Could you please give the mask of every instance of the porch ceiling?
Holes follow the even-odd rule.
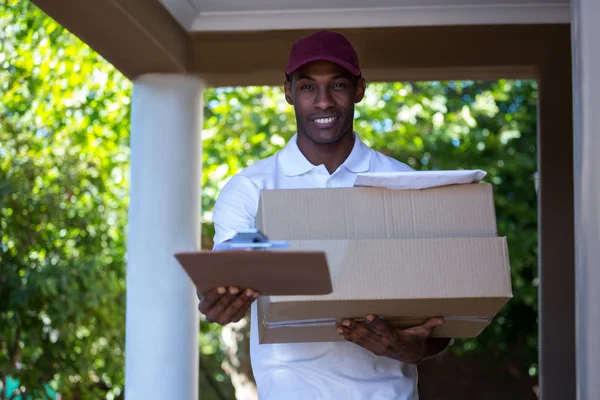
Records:
[[[569,0],[375,0],[305,0],[301,2],[294,0],[159,0],[188,31],[220,31],[286,29],[353,28],[360,27],[476,24],[539,23],[565,23],[569,21]]]
[[[291,43],[301,36],[322,28],[336,29],[350,38],[359,53],[366,77],[371,80],[426,79],[465,79],[519,76],[530,77],[535,75],[535,69],[557,37],[569,36],[569,0],[473,0],[307,0],[300,2],[292,0],[128,0],[30,0],[87,43],[131,79],[145,73],[188,73],[200,75],[210,86],[233,85],[278,85],[282,83],[282,73]]]

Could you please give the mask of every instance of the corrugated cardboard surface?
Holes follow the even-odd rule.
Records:
[[[399,239],[465,237],[493,237],[497,235],[495,212],[492,187],[489,183],[450,186],[421,190],[393,190],[382,188],[358,187],[348,188],[268,190],[262,191],[256,221],[257,227],[272,240],[364,239]]]
[[[327,341],[335,336],[335,323],[328,326],[288,327],[268,328],[268,324],[285,321],[296,321],[302,324],[308,320],[323,319],[364,318],[368,313],[390,318],[395,317],[398,326],[404,326],[408,317],[424,318],[438,316],[449,317],[450,321],[441,328],[436,329],[435,336],[463,337],[475,337],[489,322],[486,318],[491,319],[512,296],[506,239],[491,238],[401,239],[375,240],[299,240],[289,241],[294,250],[322,250],[326,252],[333,283],[333,293],[321,296],[275,296],[259,298],[259,322],[261,327],[260,338],[261,343],[289,342],[304,341],[312,342]]]

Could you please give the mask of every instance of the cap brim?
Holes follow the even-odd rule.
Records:
[[[361,70],[354,66],[336,57],[324,55],[318,55],[306,59],[301,62],[298,62],[289,66],[288,67],[285,72],[288,75],[292,74],[296,70],[309,63],[316,61],[327,61],[332,62],[337,64],[351,73],[352,75],[357,76],[361,74]]]

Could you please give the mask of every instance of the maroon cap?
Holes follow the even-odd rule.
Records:
[[[315,61],[329,61],[337,64],[349,71],[353,75],[357,76],[361,74],[358,56],[350,42],[343,35],[329,31],[320,31],[309,36],[302,38],[293,44],[285,71],[288,76],[299,68],[308,63]]]

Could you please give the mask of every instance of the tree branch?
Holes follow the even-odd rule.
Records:
[[[18,359],[20,352],[19,342],[20,342],[22,331],[21,327],[18,327],[17,330],[12,348],[9,350],[9,354],[10,364],[14,367]]]
[[[224,393],[222,391],[217,381],[215,380],[210,371],[203,367],[202,356],[201,354],[200,357],[200,371],[203,375],[205,379],[211,387],[219,400],[228,400]]]

